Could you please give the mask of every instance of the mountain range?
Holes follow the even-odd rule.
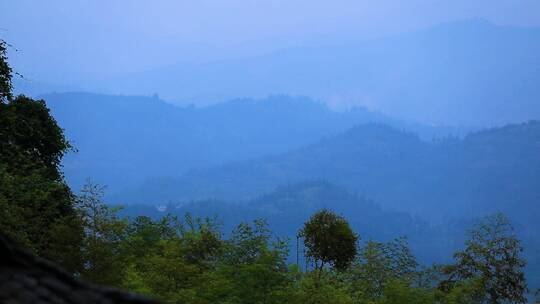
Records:
[[[211,168],[192,170],[178,178],[166,178],[151,180],[122,194],[123,199],[128,202],[147,203],[174,201],[186,201],[211,198],[240,201],[248,200],[282,185],[310,180],[324,180],[371,198],[387,209],[407,212],[429,219],[447,219],[455,217],[473,217],[494,212],[501,211],[521,219],[523,223],[535,223],[540,216],[537,206],[540,197],[540,122],[532,121],[527,123],[511,125],[471,133],[462,139],[451,137],[429,142],[421,140],[417,135],[382,124],[369,124],[359,125],[337,135],[289,152],[247,161],[231,163]]]
[[[78,190],[89,176],[99,183],[109,185],[111,191],[118,192],[122,188],[156,177],[177,177],[192,169],[215,166],[235,161],[243,161],[269,155],[283,153],[316,142],[322,138],[335,135],[361,123],[380,122],[415,131],[427,139],[453,134],[463,136],[467,128],[436,127],[407,122],[361,108],[356,108],[342,112],[331,111],[325,104],[304,97],[274,96],[260,100],[239,99],[207,107],[178,107],[165,102],[156,97],[132,96],[116,96],[85,93],[56,93],[39,96],[46,101],[54,117],[65,130],[66,135],[78,152],[68,154],[63,163],[66,176],[71,185]]]
[[[540,82],[540,28],[524,28],[495,25],[483,20],[472,19],[443,24],[431,28],[368,40],[350,38],[332,40],[316,45],[285,49],[262,55],[197,64],[173,64],[152,70],[107,80],[101,86],[101,91],[124,94],[147,94],[158,93],[166,100],[181,103],[212,104],[242,96],[261,98],[275,93],[309,96],[339,107],[361,105],[383,113],[425,123],[458,125],[489,126],[520,122],[539,118]]]
[[[356,105],[406,120],[438,125],[497,126],[540,118],[540,86],[540,28],[496,25],[480,19],[471,19],[442,24],[429,28],[366,40],[354,36],[329,39],[303,46],[288,48],[268,53],[202,63],[180,64],[170,63],[159,68],[73,85],[49,84],[43,79],[15,79],[15,91],[33,95],[79,90],[118,95],[151,95],[157,92],[164,100],[181,105],[195,104],[200,105],[217,104],[243,96],[258,99],[277,94],[305,96],[324,101],[332,107],[346,109]]]

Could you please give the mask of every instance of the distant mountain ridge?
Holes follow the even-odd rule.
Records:
[[[475,216],[499,210],[533,223],[540,215],[534,207],[540,200],[540,122],[532,121],[527,123],[496,128],[470,134],[463,139],[450,138],[431,143],[424,142],[415,135],[380,124],[372,124],[357,126],[341,134],[284,154],[266,157],[256,160],[228,164],[214,168],[194,170],[180,178],[149,182],[125,194],[124,198],[140,203],[150,199],[179,201],[192,199],[213,198],[232,200],[246,200],[284,184],[316,179],[323,179],[372,198],[386,208],[409,212],[428,218],[451,218],[468,210],[468,216]]]
[[[462,134],[464,130],[456,128],[436,128],[402,121],[360,108],[335,113],[322,103],[304,97],[272,96],[261,100],[239,99],[207,107],[179,107],[164,102],[157,97],[129,96],[115,96],[86,93],[56,93],[39,96],[45,99],[53,114],[79,152],[68,155],[63,163],[66,176],[73,187],[78,190],[88,177],[110,186],[112,191],[117,192],[122,188],[152,177],[180,176],[191,169],[214,166],[233,161],[242,161],[293,150],[339,133],[357,124],[376,121],[388,123],[398,127],[414,130],[428,138],[435,136],[455,133]]]
[[[341,106],[360,104],[384,113],[426,123],[480,126],[522,122],[531,119],[540,119],[540,59],[540,28],[524,28],[494,25],[486,21],[473,19],[444,24],[428,29],[365,41],[337,41],[333,44],[287,49],[260,56],[195,65],[173,65],[151,71],[109,80],[102,86],[112,92],[128,94],[148,94],[158,92],[168,100],[209,104],[242,96],[261,97],[278,93],[310,96]]]

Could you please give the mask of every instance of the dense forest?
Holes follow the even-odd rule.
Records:
[[[0,46],[0,217],[0,232],[36,254],[54,261],[79,278],[157,298],[170,303],[488,303],[526,303],[528,292],[537,286],[527,286],[522,243],[508,218],[501,213],[494,213],[471,224],[461,243],[443,264],[423,265],[410,248],[407,235],[425,239],[425,250],[436,242],[428,223],[403,213],[386,211],[369,199],[324,181],[306,182],[279,187],[276,191],[233,206],[215,201],[192,203],[199,211],[172,203],[146,215],[138,215],[146,206],[129,206],[125,208],[104,203],[104,187],[91,182],[86,183],[79,194],[74,193],[65,181],[61,165],[62,157],[74,148],[50,112],[45,101],[12,94],[12,71],[7,61],[5,43],[1,41]],[[357,155],[361,165],[382,163],[369,152],[372,146],[387,145],[386,162],[398,154],[405,168],[398,169],[416,174],[412,162],[418,167],[433,165],[407,161],[440,148],[439,144],[430,147],[416,137],[379,124],[364,128],[355,128],[341,135],[275,159],[280,164],[297,155],[313,155],[322,164],[329,145]],[[466,144],[484,151],[487,143],[505,147],[508,139],[518,143],[520,136],[527,136],[530,145],[537,145],[537,123],[532,123],[473,134],[461,140],[440,143],[459,154],[464,163],[470,174],[480,174],[468,165],[478,155],[465,153],[461,147]],[[534,161],[534,156],[521,146],[515,147],[524,161]],[[226,225],[217,217],[206,216],[201,209],[214,211],[230,220]],[[510,147],[501,155],[515,161]],[[492,136],[493,132],[505,134],[502,141]],[[397,142],[405,148],[399,150],[388,144]],[[358,145],[352,147],[347,139],[352,137]],[[299,162],[309,171],[308,161]],[[392,177],[392,170],[383,174]],[[487,163],[493,159],[482,157]],[[455,157],[450,154],[439,157]],[[346,155],[335,159],[346,159]]]

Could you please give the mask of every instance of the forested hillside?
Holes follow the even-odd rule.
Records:
[[[283,152],[298,148],[344,131],[357,124],[376,121],[388,123],[397,127],[413,130],[428,139],[449,134],[463,135],[465,128],[433,127],[402,121],[360,108],[344,112],[331,111],[326,105],[308,98],[284,96],[275,96],[260,100],[238,99],[207,107],[177,107],[163,101],[157,97],[115,96],[84,93],[63,93],[40,96],[48,101],[52,114],[66,130],[66,135],[78,150],[78,153],[69,153],[63,163],[67,179],[74,188],[80,188],[89,177],[109,186],[112,191],[117,192],[123,188],[151,177],[161,177],[178,176],[190,169],[217,165],[232,161],[240,161]]]
[[[125,200],[140,203],[161,203],[209,198],[236,200],[244,200],[269,191],[280,185],[307,180],[323,179],[372,198],[386,208],[411,212],[432,219],[451,218],[462,214],[462,210],[468,210],[467,217],[500,210],[523,219],[524,223],[534,223],[539,216],[528,208],[537,204],[540,194],[540,153],[540,122],[532,122],[498,128],[470,134],[462,140],[455,138],[447,138],[429,143],[420,140],[416,135],[379,124],[360,125],[341,134],[288,153],[206,169],[194,170],[180,178],[153,180],[122,196]]]

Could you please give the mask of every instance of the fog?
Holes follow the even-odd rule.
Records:
[[[379,1],[335,1],[331,2],[295,1],[154,1],[151,5],[144,1],[57,1],[53,4],[31,1],[2,1],[0,13],[1,36],[11,45],[10,58],[15,70],[25,77],[17,82],[18,87],[35,95],[57,91],[82,91],[130,95],[151,95],[157,93],[166,101],[178,104],[208,105],[240,97],[264,97],[274,94],[289,94],[313,97],[327,103],[334,109],[342,110],[357,105],[427,123],[448,124],[487,125],[535,118],[519,112],[538,114],[531,96],[538,94],[531,83],[537,80],[534,66],[538,61],[538,31],[535,27],[540,25],[540,4],[536,1]],[[529,98],[516,96],[518,104],[501,118],[497,112],[477,122],[456,110],[469,102],[476,103],[467,111],[478,111],[482,100],[494,98],[486,92],[503,83],[494,103],[509,102],[512,81],[522,84]],[[467,23],[485,23],[484,29],[472,24],[470,30],[459,28]],[[457,24],[439,32],[425,33],[449,24]]]

